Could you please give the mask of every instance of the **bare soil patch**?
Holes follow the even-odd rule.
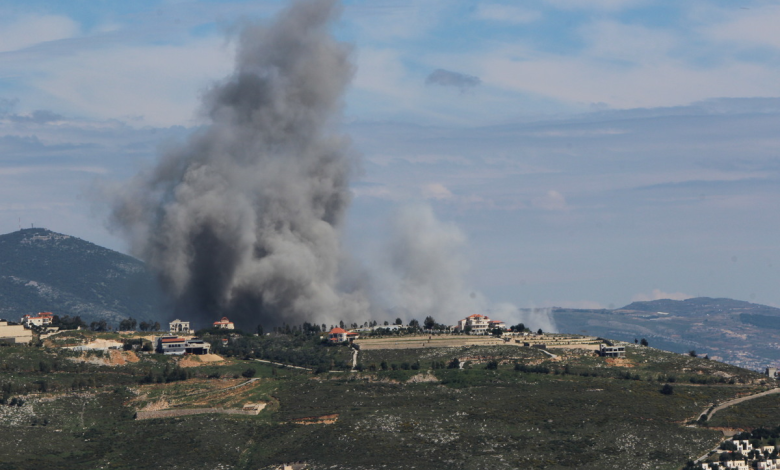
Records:
[[[292,423],[297,424],[307,425],[318,424],[333,424],[339,419],[339,414],[331,414],[315,417],[306,417],[293,420],[292,419]]]
[[[606,363],[612,366],[617,367],[624,367],[629,368],[636,367],[636,363],[630,359],[626,358],[605,358]]]

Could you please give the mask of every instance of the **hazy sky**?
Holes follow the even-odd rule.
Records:
[[[334,34],[354,45],[355,78],[345,101],[345,127],[363,157],[344,244],[367,263],[387,229],[388,217],[405,204],[430,204],[440,219],[458,225],[469,241],[470,283],[492,299],[527,306],[607,307],[660,297],[723,296],[780,306],[780,33],[780,6],[768,1],[547,0],[519,2],[440,0],[349,0]],[[228,38],[243,18],[269,18],[284,2],[106,1],[0,1],[0,233],[35,224],[123,251],[126,245],[105,228],[105,209],[92,195],[95,182],[127,179],[155,159],[156,155],[203,123],[198,113],[199,96],[207,85],[231,72],[235,43]]]

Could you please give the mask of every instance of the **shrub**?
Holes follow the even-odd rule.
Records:
[[[250,378],[255,376],[256,372],[256,370],[252,368],[249,368],[243,372],[242,373],[241,375],[246,378]]]
[[[660,393],[661,393],[665,395],[669,395],[673,394],[673,388],[671,385],[667,384],[666,384],[661,388]]]

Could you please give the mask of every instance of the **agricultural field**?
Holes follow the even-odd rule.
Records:
[[[77,353],[57,348],[9,346],[0,348],[0,381],[4,395],[0,407],[0,434],[11,437],[0,441],[0,469],[165,468],[196,469],[254,469],[303,460],[312,468],[416,468],[479,469],[486,468],[679,469],[723,440],[716,424],[728,417],[730,427],[769,426],[778,413],[752,419],[749,412],[730,414],[736,407],[718,412],[711,423],[697,423],[699,414],[716,404],[771,388],[763,376],[722,363],[630,345],[625,359],[604,359],[590,351],[549,350],[554,357],[535,349],[512,346],[369,350],[357,354],[361,371],[300,369],[257,362],[258,357],[296,360],[319,366],[347,362],[353,354],[348,346],[326,346],[294,338],[251,338],[221,351],[226,359],[203,361],[124,351],[123,363],[107,353]],[[258,415],[208,414],[137,420],[136,413],[143,410],[238,409],[249,402],[267,405]],[[738,406],[758,405],[762,398]],[[660,393],[668,385],[671,393]]]

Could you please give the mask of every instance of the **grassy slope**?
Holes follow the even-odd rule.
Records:
[[[536,351],[519,348],[457,348],[437,351],[423,350],[365,351],[360,362],[421,362],[421,371],[406,370],[312,375],[302,371],[274,368],[248,360],[188,369],[194,379],[168,384],[138,385],[149,372],[160,374],[174,366],[171,358],[155,357],[117,368],[71,362],[65,353],[18,347],[0,348],[1,382],[17,390],[5,396],[26,398],[24,406],[0,406],[0,433],[13,438],[0,440],[0,469],[38,469],[163,467],[168,468],[260,468],[278,463],[305,459],[316,468],[392,468],[579,468],[583,469],[678,468],[689,458],[713,446],[720,439],[717,431],[680,425],[714,403],[762,388],[756,374],[720,363],[666,353],[649,348],[629,348],[629,367],[613,367],[600,358],[562,353],[560,361],[553,361]],[[134,421],[132,405],[142,393],[152,400],[164,390],[168,397],[218,385],[250,367],[257,371],[257,387],[242,399],[271,401],[270,407],[258,416],[199,415],[180,418]],[[449,360],[453,357],[478,357],[464,370],[434,370],[438,383],[407,383],[408,378],[428,370],[432,361]],[[292,425],[292,419],[338,413],[335,425]],[[514,361],[549,367],[550,374],[515,372]],[[675,377],[673,395],[660,395],[661,381]],[[504,361],[498,370],[486,370],[481,362],[493,358]],[[39,381],[47,381],[54,393],[31,393]],[[72,391],[79,379],[87,379],[85,389]],[[41,361],[54,367],[42,373]],[[229,403],[215,394],[214,404]],[[206,379],[218,371],[222,379]],[[328,356],[337,351],[327,347]]]

